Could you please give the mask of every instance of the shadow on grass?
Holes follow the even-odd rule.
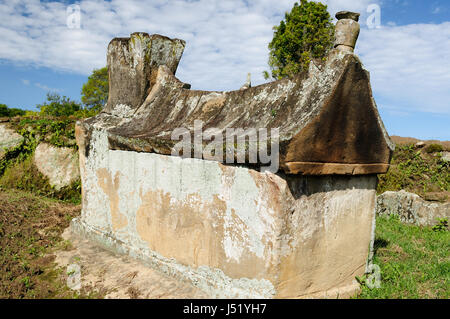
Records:
[[[381,238],[376,238],[374,242],[374,254],[376,254],[377,250],[380,248],[384,248],[388,246],[389,245],[389,241],[385,239]]]

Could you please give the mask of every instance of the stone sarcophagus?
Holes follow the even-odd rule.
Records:
[[[131,34],[130,38],[113,38],[108,47],[110,93],[107,105],[99,115],[76,123],[76,134],[80,152],[80,167],[82,179],[82,216],[72,221],[72,230],[116,252],[130,255],[165,273],[190,282],[208,292],[211,297],[287,298],[348,296],[359,288],[354,278],[365,272],[374,226],[376,175],[387,172],[393,147],[380,119],[371,90],[369,75],[353,51],[357,34],[344,36],[345,28],[358,32],[356,19],[344,14],[339,22],[344,29],[337,28],[338,42],[325,62],[311,64],[307,71],[295,77],[252,87],[249,82],[240,90],[225,92],[210,92],[194,90],[174,76],[185,45],[185,41],[141,33]]]

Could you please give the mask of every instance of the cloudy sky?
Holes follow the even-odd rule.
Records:
[[[268,51],[267,46],[273,35],[272,27],[280,22],[285,12],[291,9],[295,0],[182,0],[112,1],[90,0],[75,1],[0,0],[0,32],[2,36],[0,50],[0,103],[25,109],[35,109],[35,105],[44,101],[46,92],[54,91],[80,101],[80,89],[93,69],[106,65],[106,47],[111,39],[138,31],[161,34],[186,40],[187,45],[176,76],[191,84],[193,89],[216,90],[237,90],[245,81],[247,72],[251,72],[253,85],[264,83],[262,71],[267,70]],[[341,10],[350,10],[362,13],[360,21],[362,28],[356,51],[371,74],[372,85],[381,115],[390,134],[429,139],[433,138],[450,140],[450,0],[329,0],[322,2],[327,4],[331,14]],[[75,18],[73,3],[81,9],[79,29]],[[378,11],[380,19],[376,19]]]

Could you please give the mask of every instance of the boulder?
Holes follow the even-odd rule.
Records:
[[[42,143],[37,146],[33,159],[36,166],[43,175],[49,178],[50,185],[57,190],[70,185],[74,181],[80,178],[78,155],[74,149],[68,148],[59,148],[46,143]]]
[[[441,159],[442,161],[446,162],[450,162],[450,152],[446,151],[447,152],[442,152]]]
[[[22,142],[24,138],[13,130],[8,128],[5,124],[0,124],[0,160],[2,159],[8,150],[13,148],[17,146]]]
[[[398,215],[401,221],[421,226],[432,226],[437,224],[439,218],[450,218],[450,203],[443,204],[434,202],[427,202],[417,195],[403,190],[398,192],[389,191],[382,194],[377,198],[377,206],[376,211],[377,215]]]
[[[421,141],[419,143],[418,141],[415,145],[416,148],[422,148],[426,145],[425,142]]]

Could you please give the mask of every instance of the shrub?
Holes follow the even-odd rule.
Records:
[[[4,104],[0,104],[0,117],[8,117],[21,116],[25,115],[26,111],[16,108],[10,108],[6,105]]]
[[[47,93],[47,101],[41,105],[37,105],[37,108],[40,109],[40,114],[50,116],[68,116],[72,115],[81,109],[81,105],[69,99],[68,97],[64,96],[61,97],[58,93]]]
[[[425,148],[427,149],[425,149],[427,153],[431,153],[442,152],[443,150],[443,146],[439,144],[430,144],[430,145]]]

